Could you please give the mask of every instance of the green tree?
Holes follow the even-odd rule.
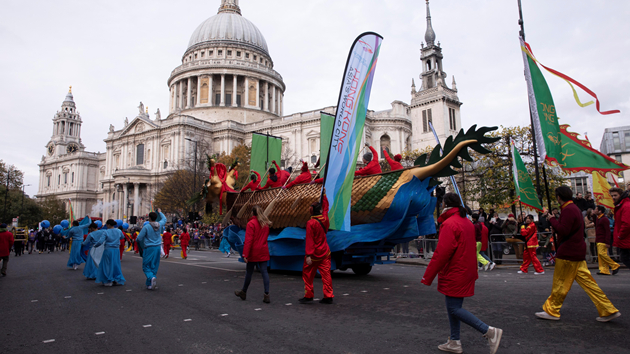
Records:
[[[59,224],[63,219],[68,219],[68,214],[65,207],[64,203],[59,199],[55,197],[52,196],[43,198],[38,204],[41,210],[41,220],[48,220],[52,226]]]
[[[194,188],[194,173],[187,169],[180,169],[167,178],[155,196],[154,201],[154,208],[161,208],[163,212],[176,214],[180,217],[184,216],[185,212],[191,208],[187,203],[191,196],[197,192]],[[199,211],[199,209],[193,205],[193,211]],[[200,186],[203,180],[197,184]],[[202,205],[202,203],[197,204]]]

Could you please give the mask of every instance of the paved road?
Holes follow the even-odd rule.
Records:
[[[296,300],[303,295],[300,274],[271,273],[271,304],[262,304],[262,281],[259,274],[255,275],[245,303],[234,296],[232,291],[241,287],[244,275],[244,265],[217,252],[190,252],[189,260],[181,260],[178,255],[161,263],[157,291],[145,290],[140,258],[127,252],[121,262],[127,285],[107,288],[85,280],[80,271],[66,269],[67,253],[35,254],[10,259],[8,277],[0,279],[0,297],[2,304],[0,327],[0,353],[212,353],[438,353],[436,346],[446,340],[449,332],[443,296],[436,292],[436,284],[429,288],[419,283],[425,267],[404,265],[377,265],[369,276],[358,277],[349,272],[334,272],[335,305],[299,305]],[[465,307],[487,323],[505,329],[499,353],[628,353],[630,345],[630,271],[622,270],[618,276],[597,278],[602,288],[624,315],[620,319],[604,324],[595,321],[598,312],[577,284],[566,299],[561,322],[547,322],[533,317],[549,294],[552,275],[550,268],[544,276],[516,275],[514,269],[500,269],[482,274],[477,282],[476,296],[465,301]],[[469,327],[462,325],[462,339],[465,353],[488,353],[483,338]],[[321,297],[321,281],[316,280],[316,297]]]

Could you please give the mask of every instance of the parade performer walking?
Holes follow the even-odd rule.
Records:
[[[297,176],[294,180],[288,183],[283,189],[288,188],[290,188],[295,185],[299,184],[303,184],[310,183],[311,181],[312,176],[309,170],[308,163],[303,161],[303,164],[301,168],[301,174]]]
[[[301,304],[309,303],[313,301],[314,295],[313,282],[318,269],[322,279],[324,297],[319,302],[325,304],[332,304],[334,296],[333,292],[331,272],[331,252],[327,242],[326,234],[329,228],[329,223],[328,212],[329,206],[324,188],[324,193],[322,202],[315,202],[310,207],[311,219],[306,223],[305,254],[305,258],[302,272],[305,290],[304,297],[298,300]]]
[[[620,260],[630,269],[630,190],[625,191],[620,188],[610,188],[609,192],[614,201],[615,207],[614,217],[613,246],[620,248]]]
[[[172,235],[170,232],[170,228],[167,228],[165,232],[164,232],[162,236],[164,253],[165,255],[165,259],[169,257],[172,241]]]
[[[246,185],[246,186],[242,188],[241,192],[244,192],[248,190],[254,191],[260,189],[260,185],[261,179],[260,174],[256,171],[252,171],[250,179],[252,180]]]
[[[598,258],[599,270],[598,275],[611,275],[610,270],[612,270],[612,274],[615,275],[619,272],[620,265],[613,261],[608,254],[608,250],[610,246],[611,233],[610,228],[610,222],[605,214],[606,210],[604,206],[600,205],[594,209],[593,213],[596,218],[596,243]]]
[[[492,270],[496,267],[495,263],[490,261],[484,257],[480,253],[483,246],[483,237],[484,229],[485,227],[486,241],[486,249],[487,247],[487,235],[488,233],[487,228],[483,223],[479,222],[479,214],[473,214],[472,219],[474,227],[475,234],[476,248],[476,255],[478,263],[481,263],[482,267],[479,270],[483,269],[485,271]]]
[[[160,248],[162,244],[162,238],[161,234],[164,228],[166,222],[166,218],[159,208],[158,213],[154,212],[149,212],[149,223],[144,225],[137,238],[137,242],[141,244],[143,251],[142,257],[143,261],[142,267],[146,277],[146,285],[148,290],[156,290],[157,279],[156,279],[160,261]],[[182,251],[184,247],[182,243]]]
[[[88,228],[89,232],[86,238],[81,245],[89,246],[91,249],[106,232],[106,230],[98,230],[98,225],[94,223],[91,223]],[[98,268],[95,263],[90,251],[87,256],[86,264],[83,271],[83,275],[89,280],[96,279],[96,275]]]
[[[0,272],[3,277],[7,275],[6,273],[10,255],[10,250],[14,243],[14,237],[12,233],[7,230],[7,224],[3,223],[0,226],[0,260],[2,260],[2,267]]]
[[[533,215],[528,215],[525,220],[525,224],[521,226],[521,234],[525,239],[526,246],[523,256],[523,262],[517,274],[524,274],[528,273],[528,268],[531,263],[535,270],[535,275],[541,275],[545,273],[541,264],[537,257],[536,252],[538,246],[537,229]]]
[[[543,305],[543,311],[535,313],[538,318],[549,320],[559,320],[561,307],[574,281],[587,293],[597,308],[599,315],[596,320],[602,322],[607,322],[621,315],[595,281],[587,267],[585,259],[586,247],[584,240],[584,221],[581,211],[572,201],[573,191],[568,187],[562,186],[555,189],[556,197],[562,209],[559,220],[555,218],[547,212],[543,214],[549,221],[557,236],[558,247],[556,254],[556,262],[554,270],[552,290],[551,294]]]
[[[111,286],[115,284],[124,285],[126,281],[122,273],[119,254],[119,250],[120,240],[125,237],[117,227],[117,221],[110,219],[106,221],[107,228],[106,232],[101,235],[94,247],[98,247],[104,243],[104,249],[99,267],[96,274],[96,283],[101,283],[105,286]]]
[[[231,245],[230,245],[226,236],[222,236],[221,239],[220,246],[219,244],[219,249],[221,252],[226,254],[226,258],[229,258],[231,254]],[[217,236],[215,237],[220,237],[218,236]]]
[[[187,231],[187,228],[184,228],[182,232],[179,237],[180,240],[181,254],[182,259],[187,259],[187,247],[189,246],[190,240],[190,236]]]
[[[383,153],[385,157],[386,160],[390,166],[391,171],[399,170],[404,168],[400,162],[402,159],[402,155],[398,154],[395,155],[393,160],[389,155],[387,149],[383,149]]]
[[[263,302],[270,303],[269,290],[269,276],[267,270],[268,262],[270,258],[267,241],[269,234],[269,228],[271,223],[264,213],[260,206],[255,205],[253,209],[253,215],[249,220],[246,228],[246,232],[243,249],[242,257],[246,265],[246,274],[243,289],[235,291],[235,295],[239,297],[243,300],[246,300],[246,295],[254,271],[257,266],[263,278],[264,290]]]
[[[81,246],[83,242],[83,237],[84,233],[88,230],[89,225],[91,224],[91,220],[89,216],[86,216],[79,224],[79,220],[74,220],[72,224],[73,227],[68,230],[68,236],[65,238],[70,238],[72,241],[69,260],[66,265],[76,270],[80,264],[84,263],[85,261],[81,254]]]
[[[377,151],[367,143],[364,145],[372,151],[367,153],[363,155],[363,162],[366,166],[356,171],[355,172],[355,176],[365,176],[369,175],[378,174],[382,172],[380,165],[378,161],[378,156]]]
[[[437,275],[438,277],[438,291],[445,295],[447,312],[450,324],[451,334],[447,342],[437,347],[441,350],[456,353],[462,353],[463,351],[460,339],[460,322],[464,322],[484,335],[490,347],[490,353],[494,354],[497,350],[502,336],[502,329],[489,326],[462,307],[464,298],[473,296],[475,283],[478,278],[475,233],[474,227],[466,217],[466,211],[462,206],[458,195],[454,193],[446,193],[443,198],[443,212],[438,219],[440,225],[437,247],[421,281],[425,285],[430,286]]]

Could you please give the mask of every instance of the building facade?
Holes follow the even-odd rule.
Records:
[[[117,130],[112,124],[106,138],[106,152],[97,154],[85,152],[80,138],[81,120],[70,92],[53,121],[54,131],[40,165],[40,181],[38,197],[55,196],[62,199],[71,199],[75,214],[125,219],[129,216],[145,216],[151,208],[151,202],[161,183],[191,158],[197,142],[209,142],[207,154],[225,152],[229,154],[236,145],[251,144],[252,133],[266,133],[283,138],[283,147],[296,160],[317,161],[320,148],[320,112],[334,114],[337,107],[331,106],[288,115],[284,114],[284,95],[286,88],[282,76],[276,71],[264,37],[255,25],[242,16],[238,0],[222,0],[217,14],[200,24],[192,34],[179,66],[172,71],[167,81],[170,94],[168,110],[164,119],[158,108],[152,118],[141,101],[136,117]],[[427,0],[427,26],[420,59],[422,64],[418,89],[412,79],[410,104],[400,100],[392,101],[390,109],[367,112],[363,140],[376,147],[382,159],[385,148],[392,154],[434,146],[436,141],[430,128],[432,124],[441,142],[461,129],[460,106],[455,81],[448,88],[444,71],[442,49],[433,29]],[[66,181],[64,174],[73,172],[82,179]]]
[[[607,155],[612,158],[627,165],[630,165],[630,126],[619,126],[621,127],[606,128],[600,145],[600,152]],[[617,181],[619,183],[626,183],[630,182],[630,170],[626,170],[619,174]]]

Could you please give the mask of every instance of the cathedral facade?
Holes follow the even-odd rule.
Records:
[[[65,202],[71,200],[75,214],[118,219],[146,215],[161,183],[192,157],[198,142],[207,142],[207,150],[199,153],[230,153],[238,144],[251,144],[252,133],[263,133],[283,137],[283,148],[291,152],[293,158],[316,162],[320,148],[320,111],[335,115],[336,107],[330,106],[288,115],[284,114],[284,93],[286,89],[282,76],[276,71],[264,37],[254,24],[242,16],[238,0],[221,0],[218,13],[201,23],[192,34],[180,65],[172,71],[167,82],[170,93],[168,111],[163,118],[159,108],[152,117],[141,102],[136,117],[129,122],[126,118],[121,129],[111,125],[106,138],[106,153],[87,153],[80,137],[82,121],[70,91],[53,120],[53,133],[41,162],[38,198],[56,196]],[[413,79],[409,104],[399,100],[392,101],[390,110],[368,111],[363,139],[381,152],[385,149],[394,154],[435,145],[435,138],[430,128],[432,123],[441,142],[461,129],[460,106],[454,77],[450,89],[445,82],[446,76],[442,64],[442,50],[433,29],[427,0],[427,28],[421,50],[422,69],[417,88]]]

